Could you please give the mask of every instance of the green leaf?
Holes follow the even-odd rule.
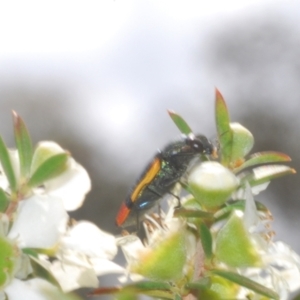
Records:
[[[4,212],[7,208],[9,204],[9,199],[8,199],[6,194],[2,188],[0,188],[0,212]]]
[[[239,210],[244,211],[245,207],[245,200],[236,200],[232,202],[229,201],[219,210],[214,214],[215,221],[217,222],[224,219],[228,217],[230,213],[234,210]],[[270,214],[270,212],[266,206],[260,202],[256,201],[255,200],[256,208],[259,211],[261,211],[267,214]]]
[[[33,187],[41,185],[42,183],[59,175],[67,169],[67,162],[69,157],[69,153],[61,153],[52,156],[42,163],[35,171],[31,177],[28,183],[29,186]]]
[[[16,144],[18,150],[20,161],[20,168],[21,176],[25,178],[29,176],[33,153],[33,149],[30,136],[28,131],[24,122],[18,114],[14,111],[13,112],[14,128],[14,132]]]
[[[263,166],[252,169],[252,173],[246,175],[246,176],[242,177],[242,182],[248,181],[251,186],[254,186],[259,185],[272,180],[273,179],[284,176],[290,174],[295,174],[296,172],[294,169],[284,165],[266,165],[268,166]]]
[[[22,248],[22,252],[33,257],[37,257],[36,258],[41,254],[47,255],[49,257],[54,257],[56,252],[56,248],[54,247],[52,248],[46,248],[48,249],[42,248]]]
[[[169,283],[156,281],[142,281],[126,286],[129,288],[131,288],[142,291],[143,290],[170,290],[171,287]]]
[[[8,150],[1,136],[0,139],[0,160],[5,174],[8,180],[11,190],[15,193],[17,189],[17,183],[15,174],[13,168],[11,160],[9,154]]]
[[[212,245],[213,241],[212,240],[212,236],[210,231],[208,227],[203,223],[201,223],[200,226],[199,230],[200,232],[201,242],[206,258],[211,258],[212,256]]]
[[[185,285],[185,288],[189,290],[201,290],[205,288],[209,288],[211,284],[211,281],[209,277],[204,277],[195,282],[191,282]]]
[[[174,215],[175,217],[179,216],[187,218],[193,218],[212,219],[214,218],[212,213],[204,211],[192,209],[187,209],[180,207],[182,208],[177,209],[174,211]]]
[[[33,268],[33,273],[35,277],[38,277],[44,279],[49,282],[55,285],[55,286],[59,286],[58,282],[57,281],[47,269],[42,265],[41,265],[39,261],[36,257],[29,255],[32,268]]]
[[[228,110],[224,99],[220,92],[216,88],[215,114],[217,131],[220,145],[221,158],[221,162],[224,166],[228,166],[230,164],[232,151],[233,135],[232,131],[230,127],[230,119]]]
[[[181,116],[176,113],[172,111],[168,110],[168,112],[173,121],[178,128],[183,134],[187,135],[191,133],[193,132],[187,123]]]
[[[279,300],[279,296],[277,293],[270,289],[248,278],[233,272],[221,270],[211,270],[210,272],[233,282],[249,289],[261,295],[268,297],[272,299],[277,299]]]
[[[119,287],[97,288],[90,293],[88,294],[91,296],[109,294],[124,294],[124,296],[131,294],[135,295],[138,294],[143,294],[154,297],[159,297],[165,299],[173,299],[174,297],[172,292],[171,291],[171,287],[168,283],[155,281],[140,281],[142,282],[138,282],[131,284],[127,285],[121,288]]]
[[[287,162],[291,161],[291,158],[287,155],[283,153],[279,152],[271,151],[266,151],[264,152],[260,152],[252,154],[249,159],[245,162],[238,168],[235,169],[234,172],[238,172],[246,168],[254,166],[260,164],[264,164],[278,162]]]

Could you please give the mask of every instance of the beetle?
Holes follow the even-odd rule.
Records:
[[[168,193],[172,194],[171,191],[180,180],[186,173],[189,166],[192,160],[201,154],[207,155],[216,156],[216,147],[203,135],[197,135],[189,134],[181,140],[173,142],[167,145],[163,150],[158,152],[147,166],[130,191],[122,204],[116,217],[116,224],[120,227],[125,227],[136,224],[138,226],[141,218],[155,206],[156,206],[161,198]]]

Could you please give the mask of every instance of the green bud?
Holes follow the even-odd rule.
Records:
[[[207,161],[200,164],[200,165],[193,169],[189,176],[188,183],[191,190],[197,201],[204,207],[208,209],[215,208],[225,203],[229,198],[233,191],[237,188],[238,184],[238,180],[234,174],[229,170],[220,164],[216,162]]]
[[[133,266],[132,265],[131,271],[142,275],[150,279],[153,279],[158,281],[165,280],[170,281],[178,279],[183,275],[183,268],[185,264],[186,260],[186,240],[184,231],[179,231],[174,233],[167,237],[159,244],[153,249],[148,249],[148,253],[143,253],[141,254],[139,262]]]
[[[231,154],[231,162],[234,163],[238,161],[243,160],[246,155],[250,152],[253,147],[254,143],[254,138],[250,131],[238,123],[230,123],[230,127],[233,133],[232,153]]]
[[[14,275],[17,259],[19,254],[16,247],[10,240],[3,236],[1,236],[0,239],[0,250],[1,248],[0,255],[0,290],[2,290],[12,279]]]
[[[259,254],[257,250],[249,232],[245,227],[243,220],[235,211],[231,216],[227,222],[220,230],[217,235],[216,240],[216,248],[215,252],[216,258],[229,266],[234,267],[256,267],[261,265],[261,262]]]
[[[212,276],[210,277],[211,283],[211,285],[209,289],[203,289],[200,293],[200,298],[198,299],[220,300],[229,299],[236,299],[238,291],[239,291],[239,286],[236,284],[230,281],[225,279],[218,276]]]

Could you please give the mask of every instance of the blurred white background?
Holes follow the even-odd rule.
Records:
[[[240,122],[250,129],[256,139],[255,151],[268,150],[282,151],[292,156],[294,167],[299,170],[300,131],[300,1],[227,0],[203,1],[148,0],[46,1],[30,1],[9,1],[0,3],[0,131],[9,145],[13,146],[12,124],[10,112],[13,108],[25,119],[35,142],[44,139],[55,140],[72,152],[76,159],[86,167],[92,177],[93,188],[83,208],[72,214],[76,218],[92,220],[105,229],[115,233],[114,218],[117,210],[127,191],[157,148],[178,137],[179,133],[166,113],[166,109],[173,109],[184,117],[196,132],[202,133],[211,138],[215,138],[214,115],[214,88],[218,87],[226,99],[233,121]],[[285,240],[300,254],[299,226],[300,222],[299,175],[273,181],[267,192],[261,193],[257,199],[270,206],[275,218],[274,225],[277,239]]]

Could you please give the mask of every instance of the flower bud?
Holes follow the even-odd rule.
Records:
[[[226,202],[232,193],[237,188],[238,184],[238,180],[232,172],[217,162],[212,162],[208,161],[200,164],[200,165],[193,169],[189,176],[188,184],[193,194],[198,202],[204,207],[208,209],[215,208],[221,205]]]
[[[220,300],[229,299],[236,299],[239,290],[239,286],[236,284],[230,281],[225,279],[218,276],[212,276],[210,277],[211,283],[211,285],[209,289],[203,289],[200,293],[200,298],[198,299]]]
[[[0,239],[0,250],[1,248],[0,255],[0,290],[2,290],[12,279],[14,275],[18,256],[18,251],[16,251],[16,247],[10,240],[3,236],[1,236]]]
[[[254,143],[254,138],[251,132],[239,123],[230,123],[230,127],[233,133],[233,140],[232,147],[231,160],[233,163],[242,159],[250,152],[253,147]]]
[[[131,267],[131,271],[142,275],[148,278],[156,280],[175,280],[179,278],[183,275],[183,268],[185,264],[186,260],[186,246],[185,231],[179,231],[174,233],[173,233],[152,249],[147,249],[146,252],[141,253],[139,261]]]
[[[235,211],[231,216],[227,222],[220,230],[217,235],[216,240],[216,249],[215,253],[217,259],[231,267],[256,267],[261,265],[260,256],[254,242],[251,238],[251,235],[245,227],[242,217],[238,215]]]

